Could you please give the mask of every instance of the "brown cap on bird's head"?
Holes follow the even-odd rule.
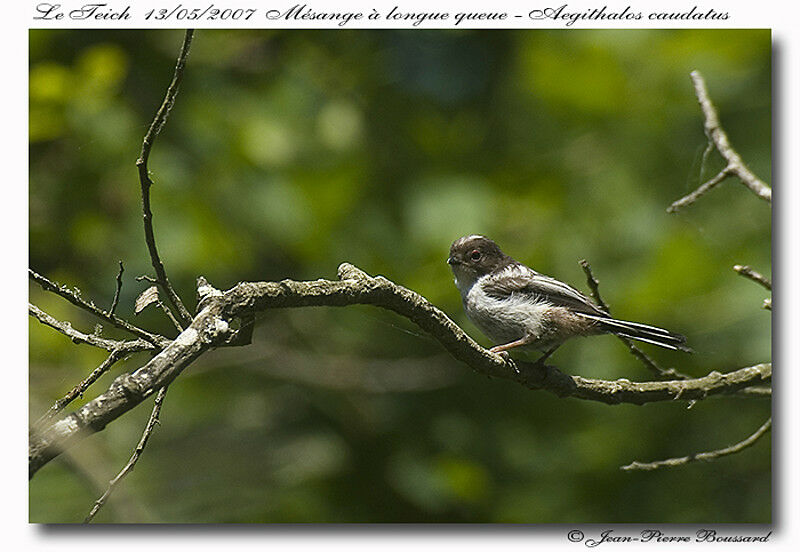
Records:
[[[502,268],[515,262],[512,258],[504,254],[493,240],[481,235],[469,235],[458,239],[451,245],[449,258],[446,260],[458,277],[470,275],[469,276],[476,278]]]

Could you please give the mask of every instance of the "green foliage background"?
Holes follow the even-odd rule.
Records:
[[[223,290],[242,280],[334,278],[339,262],[348,261],[416,290],[438,305],[485,345],[489,342],[465,318],[445,260],[450,241],[466,233],[486,233],[518,260],[586,289],[577,260],[588,258],[616,316],[665,326],[688,335],[694,356],[644,347],[660,362],[696,376],[770,360],[770,314],[760,308],[765,291],[731,272],[737,262],[770,273],[770,208],[732,180],[680,215],[666,215],[665,207],[723,167],[716,152],[702,163],[706,141],[688,72],[701,70],[735,147],[758,176],[770,181],[770,35],[768,31],[214,31],[197,31],[181,93],[151,156],[155,226],[160,251],[177,289],[191,306],[198,274]],[[366,307],[272,311],[259,317],[252,347],[209,353],[186,371],[169,390],[159,425],[141,461],[96,520],[108,522],[769,522],[771,514],[770,440],[718,462],[652,473],[623,473],[618,466],[728,446],[752,433],[770,413],[769,401],[724,398],[698,402],[615,407],[556,397],[474,374],[404,319]],[[143,236],[135,165],[143,136],[172,74],[183,31],[49,30],[30,34],[30,267],[107,306],[113,296],[118,259],[126,264],[119,314],[131,319],[134,299],[146,286],[133,278],[151,271]],[[144,404],[41,470],[30,483],[30,520],[38,522],[80,522],[107,482],[126,463],[150,411]],[[104,356],[30,320],[30,415],[34,419],[97,365]],[[568,343],[552,359],[563,371],[590,377],[647,380],[650,374],[612,337],[600,337]],[[58,298],[31,287],[32,302],[88,332],[97,322]],[[92,399],[118,375],[147,361],[141,354],[114,368],[82,400]],[[173,336],[169,323],[156,311],[140,314],[137,323]]]

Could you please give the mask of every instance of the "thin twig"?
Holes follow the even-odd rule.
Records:
[[[747,278],[761,285],[768,290],[772,291],[772,285],[771,280],[746,265],[734,265],[733,270],[742,276]]]
[[[129,472],[133,470],[146,445],[153,430],[159,422],[159,416],[163,401],[166,393],[167,387],[162,387],[159,391],[154,402],[154,406],[147,424],[141,438],[128,462],[115,478],[110,481],[108,487],[102,496],[98,499],[85,519],[83,523],[90,523],[108,499],[116,486]]]
[[[771,418],[769,418],[758,430],[745,439],[731,446],[713,451],[697,453],[687,456],[646,463],[635,461],[628,465],[620,467],[624,471],[638,470],[643,470],[647,471],[667,467],[674,467],[684,465],[696,461],[712,461],[721,457],[739,452],[751,446],[770,430],[771,426]]]
[[[40,417],[35,424],[36,428],[51,419],[77,397],[81,397],[85,391],[117,362],[132,352],[121,349],[116,349],[110,352],[112,353],[82,381],[64,396],[56,401],[45,414]]]
[[[182,47],[178,57],[173,78],[167,90],[166,95],[153,120],[144,138],[140,156],[136,162],[141,188],[143,215],[145,238],[158,284],[165,292],[170,302],[175,308],[185,327],[193,320],[190,314],[173,288],[167,276],[164,265],[159,256],[156,245],[152,221],[153,217],[150,204],[150,187],[154,184],[150,178],[147,164],[152,146],[157,134],[161,131],[174,104],[182,78],[193,35],[193,30],[186,30]]]
[[[692,71],[690,75],[694,86],[696,96],[704,116],[704,131],[710,142],[712,142],[721,155],[727,162],[726,167],[715,176],[703,184],[691,193],[673,203],[666,211],[673,213],[684,207],[693,203],[702,196],[729,176],[735,175],[758,197],[771,203],[771,188],[751,172],[739,155],[733,148],[726,133],[721,126],[717,111],[710,99],[704,79],[698,71]]]
[[[91,374],[60,399],[34,424],[38,427],[49,420],[77,397],[82,396],[89,386],[113,366],[113,364],[131,354],[141,351],[156,349],[154,345],[141,339],[133,341],[118,341],[90,334],[85,334],[74,329],[69,322],[61,322],[35,306],[29,303],[29,314],[42,323],[66,335],[75,343],[83,343],[107,350],[111,353]]]
[[[623,336],[616,335],[617,338],[624,343],[634,357],[641,362],[658,377],[665,380],[672,379],[690,379],[691,376],[686,375],[679,372],[673,368],[666,369],[661,367],[648,355],[643,351],[630,339]],[[599,307],[608,314],[610,315],[610,308],[603,300],[599,291],[599,282],[594,276],[591,267],[586,259],[578,261],[586,276],[591,295]]]
[[[122,276],[124,269],[123,263],[120,259],[119,264],[119,271],[116,278],[116,288],[114,296],[111,307],[109,312],[113,315],[118,304],[119,299],[122,286]]]
[[[583,259],[578,262],[585,274],[590,292],[597,305],[608,314],[610,314],[610,310],[607,304],[603,300],[599,292],[599,281],[594,276],[590,265],[587,260]]]
[[[178,331],[179,332],[184,331],[180,324],[178,320],[177,320],[169,307],[165,304],[159,299],[156,302],[158,307],[162,309]]]
[[[701,197],[707,193],[728,177],[732,172],[730,166],[727,166],[716,175],[701,185],[692,192],[685,196],[673,202],[667,209],[667,213],[675,213],[680,209],[689,205],[695,202]]]
[[[164,347],[169,343],[168,339],[162,336],[154,334],[135,326],[113,314],[105,311],[96,306],[93,302],[88,302],[80,297],[79,291],[69,289],[65,286],[56,283],[30,269],[29,270],[29,278],[37,283],[45,290],[51,292],[60,296],[76,306],[85,310],[119,328],[123,329],[160,348]]]
[[[29,302],[29,314],[43,324],[56,330],[70,338],[75,343],[83,343],[103,349],[110,352],[118,349],[124,349],[130,352],[134,352],[157,348],[153,344],[143,340],[120,341],[101,337],[93,334],[86,334],[73,328],[70,322],[63,322],[56,319]]]

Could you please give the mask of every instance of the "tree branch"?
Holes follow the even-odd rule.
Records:
[[[123,263],[120,259],[119,264],[119,270],[116,279],[116,287],[115,292],[109,312],[110,314],[114,314],[116,308],[118,304],[119,299],[122,286],[122,276],[124,269]]]
[[[731,170],[729,166],[725,166],[719,173],[702,184],[692,192],[672,203],[667,210],[668,213],[674,213],[682,208],[692,204],[731,175]]]
[[[578,261],[586,276],[588,286],[592,297],[600,308],[608,314],[610,314],[610,308],[603,300],[599,291],[599,281],[594,276],[591,267],[586,259]]]
[[[170,341],[166,338],[159,335],[153,334],[135,326],[111,313],[105,311],[94,305],[94,302],[88,302],[80,297],[79,292],[68,289],[66,286],[59,285],[34,271],[29,268],[29,278],[39,284],[45,291],[49,291],[62,297],[74,305],[87,311],[101,319],[106,321],[118,328],[123,329],[156,346],[162,348]]]
[[[97,335],[83,333],[73,328],[70,322],[63,322],[56,319],[43,311],[34,305],[29,303],[29,315],[37,319],[39,322],[56,330],[70,338],[75,343],[85,343],[111,352],[115,350],[124,350],[128,353],[154,349],[157,347],[149,342],[142,339],[127,341],[119,341],[101,337]]]
[[[95,503],[93,507],[85,519],[83,523],[90,523],[108,499],[116,486],[125,476],[133,470],[146,445],[153,430],[158,423],[160,425],[159,416],[163,401],[168,387],[164,387],[159,390],[154,402],[154,406],[141,438],[128,462],[118,474],[115,478],[110,481],[106,490]]]
[[[131,353],[120,348],[112,350],[109,356],[82,381],[63,397],[55,402],[46,413],[37,420],[35,427],[40,427],[46,422],[50,420],[76,398],[82,396],[85,391],[118,361],[126,357]]]
[[[108,390],[76,411],[60,419],[41,431],[32,431],[30,435],[29,452],[29,473],[31,477],[42,466],[82,437],[101,430],[109,423],[133,408],[155,392],[168,385],[189,365],[204,352],[216,346],[223,345],[230,332],[228,324],[220,317],[224,304],[216,296],[214,301],[207,301],[193,321],[177,338],[147,363],[131,374],[123,374],[114,380]]]
[[[704,131],[709,140],[716,148],[727,163],[726,167],[716,175],[689,194],[671,204],[667,211],[673,213],[686,206],[690,205],[729,176],[735,175],[758,197],[771,203],[771,188],[752,173],[731,145],[728,136],[721,126],[716,109],[711,101],[702,75],[698,71],[694,71],[690,74],[694,87],[696,96],[704,116]]]
[[[617,335],[616,337],[628,348],[632,355],[642,362],[648,369],[661,379],[690,379],[690,376],[679,372],[673,368],[665,369],[661,367],[648,355],[637,346],[631,339]],[[601,309],[610,315],[610,307],[605,303],[600,295],[599,288],[599,282],[594,276],[591,267],[585,259],[578,262],[585,273],[592,297]]]
[[[728,447],[708,452],[702,452],[687,456],[646,463],[635,461],[630,464],[619,468],[626,471],[639,470],[648,471],[666,467],[674,467],[684,465],[696,461],[711,461],[721,457],[739,452],[753,445],[765,434],[771,429],[771,418],[769,418],[758,430],[747,438],[740,442]]]
[[[567,375],[553,367],[508,359],[482,348],[445,314],[417,293],[394,283],[381,276],[373,277],[345,262],[339,268],[339,281],[326,280],[241,283],[223,293],[206,284],[199,287],[199,312],[189,327],[148,363],[131,374],[118,377],[107,391],[75,412],[57,421],[48,428],[31,436],[29,455],[29,472],[31,477],[42,466],[82,436],[100,430],[162,387],[172,382],[187,366],[209,349],[226,344],[236,333],[230,328],[233,321],[267,309],[318,306],[340,306],[366,304],[390,310],[409,319],[431,335],[455,358],[465,363],[479,374],[513,380],[532,389],[542,389],[563,397],[572,397],[612,404],[642,404],[658,401],[703,399],[712,395],[730,393],[754,385],[771,381],[771,364],[763,364],[747,367],[725,374],[714,372],[700,378],[673,381],[631,382],[625,379],[606,381]]]
[[[772,290],[772,284],[770,280],[750,267],[745,265],[734,265],[733,270],[739,274],[761,285],[765,288],[770,291]]]
[[[156,280],[166,294],[170,302],[175,308],[184,325],[191,323],[192,317],[171,285],[157,250],[152,221],[153,217],[150,204],[150,188],[153,183],[149,175],[147,164],[152,146],[156,137],[163,127],[174,104],[182,78],[193,35],[193,30],[186,30],[181,50],[178,57],[173,78],[167,90],[166,95],[151,124],[144,138],[141,153],[136,162],[141,188],[143,215],[145,238],[152,264],[156,274]]]

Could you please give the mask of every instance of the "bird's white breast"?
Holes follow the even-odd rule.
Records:
[[[479,278],[471,287],[463,289],[459,286],[462,293],[462,298],[467,315],[482,331],[494,341],[499,344],[511,342],[528,335],[537,338],[541,333],[545,317],[551,305],[521,293],[512,293],[508,298],[500,299],[488,295],[484,290],[485,279],[493,276],[489,275]],[[518,270],[513,266],[505,270]]]

